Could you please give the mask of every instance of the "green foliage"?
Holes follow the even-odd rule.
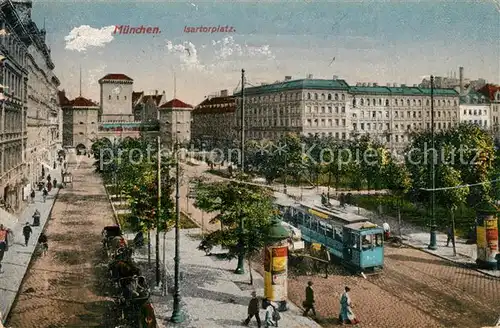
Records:
[[[113,193],[118,194],[124,194],[127,198],[132,214],[126,217],[126,225],[135,231],[141,230],[145,231],[156,228],[162,231],[171,229],[173,225],[174,215],[173,211],[174,207],[171,197],[175,178],[169,176],[174,163],[172,158],[165,156],[161,159],[161,187],[162,191],[161,205],[159,209],[157,193],[158,188],[157,167],[157,153],[155,148],[144,139],[125,138],[111,143],[107,137],[96,141],[92,146],[96,168],[107,181],[111,181],[114,186]]]
[[[261,187],[233,182],[207,182],[199,181],[196,185],[196,206],[208,213],[218,213],[211,223],[220,222],[223,229],[212,232],[204,237],[203,244],[212,246],[220,245],[228,249],[227,258],[236,258],[242,251],[247,257],[253,255],[260,250],[264,246],[270,225],[273,212],[271,192]],[[242,235],[239,227],[240,219],[244,219],[244,231]],[[242,237],[243,244],[240,248],[240,237]]]

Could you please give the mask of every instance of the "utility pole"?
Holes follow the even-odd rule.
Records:
[[[160,249],[159,245],[160,239],[160,232],[161,210],[161,198],[162,194],[161,189],[161,139],[160,129],[158,125],[157,146],[157,198],[156,224],[156,241],[155,245],[156,257],[156,286],[159,287],[161,278],[160,275]],[[160,124],[160,110],[161,109],[157,108],[157,120]]]
[[[430,243],[427,247],[432,250],[437,250],[436,235],[435,210],[435,164],[436,159],[435,140],[434,115],[434,76],[431,75],[430,79],[431,87],[430,93],[431,101],[431,139],[432,153],[433,155],[431,161],[431,178],[432,182],[431,207],[430,237]]]
[[[245,149],[245,92],[245,71],[246,70],[242,69],[241,82],[242,87],[241,94],[241,114],[240,118],[241,122],[241,153],[240,157],[241,163],[241,173],[243,177],[245,170],[245,159],[244,155]],[[235,274],[245,274],[244,265],[244,256],[245,256],[243,247],[244,247],[243,235],[244,233],[244,219],[242,214],[240,214],[239,223],[239,234],[240,232],[239,241],[239,251],[237,268],[235,270]]]
[[[176,323],[180,323],[184,321],[184,317],[181,310],[180,280],[180,211],[180,168],[178,152],[178,148],[179,144],[178,142],[177,125],[176,128],[175,146],[176,174],[176,193],[175,197],[176,201],[176,209],[175,232],[175,246],[174,269],[174,299],[173,310],[171,318],[171,322]],[[174,84],[175,86],[175,74],[174,76]],[[174,95],[176,91],[174,87]]]

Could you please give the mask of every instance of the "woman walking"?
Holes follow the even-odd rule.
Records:
[[[359,323],[352,310],[352,305],[349,293],[350,289],[349,287],[345,287],[345,291],[342,295],[340,301],[340,305],[341,305],[339,318],[340,322],[341,325],[346,324],[355,324]]]

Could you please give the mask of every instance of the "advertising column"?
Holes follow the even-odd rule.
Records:
[[[478,267],[485,269],[491,269],[493,270],[497,268],[496,256],[499,251],[498,220],[495,214],[488,213],[486,214],[478,215],[477,222],[477,261]]]
[[[267,246],[265,249],[265,258],[264,262],[265,270],[264,295],[267,300],[280,303],[286,302],[287,298],[287,271],[288,249],[288,245],[281,245]]]

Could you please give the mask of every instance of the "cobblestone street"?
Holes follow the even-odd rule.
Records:
[[[69,327],[114,327],[112,320],[111,312],[112,300],[104,296],[99,264],[101,252],[101,231],[104,226],[113,223],[110,205],[100,178],[94,171],[90,159],[79,157],[83,162],[77,167],[70,160],[70,170],[73,174],[73,185],[61,190],[45,230],[49,243],[48,255],[33,260],[20,290],[6,327],[21,328]]]
[[[304,289],[308,280],[313,280],[317,301],[317,309],[324,327],[336,326],[333,319],[338,316],[340,295],[346,285],[351,287],[351,297],[354,304],[354,311],[361,321],[360,327],[398,327],[402,328],[425,327],[479,327],[493,324],[500,314],[500,280],[486,276],[473,270],[461,267],[418,250],[407,248],[396,248],[386,247],[385,270],[377,275],[367,276],[366,280],[361,277],[353,276],[341,269],[327,279],[319,276],[309,277],[303,276],[289,280],[289,298],[298,305],[304,299]]]
[[[361,321],[360,327],[397,328],[478,327],[492,325],[500,315],[500,279],[489,277],[476,271],[412,248],[393,248],[389,246],[385,250],[385,268],[381,274],[369,276],[365,279],[360,276],[354,276],[340,267],[335,267],[335,272],[326,279],[322,276],[308,276],[290,277],[288,291],[290,300],[299,306],[304,299],[304,290],[308,280],[314,281],[317,308],[322,326],[327,327],[336,326],[340,307],[339,300],[345,286],[351,287],[351,297],[354,303],[354,311]],[[203,172],[203,167],[186,165],[184,168],[187,175],[192,177],[202,175],[213,180],[221,180],[217,177]],[[190,203],[190,211],[192,218],[202,224],[200,211]],[[205,213],[204,227],[208,230],[214,229],[214,225],[208,225]],[[181,202],[181,206],[185,207],[186,202]],[[184,195],[187,188],[183,188]]]

